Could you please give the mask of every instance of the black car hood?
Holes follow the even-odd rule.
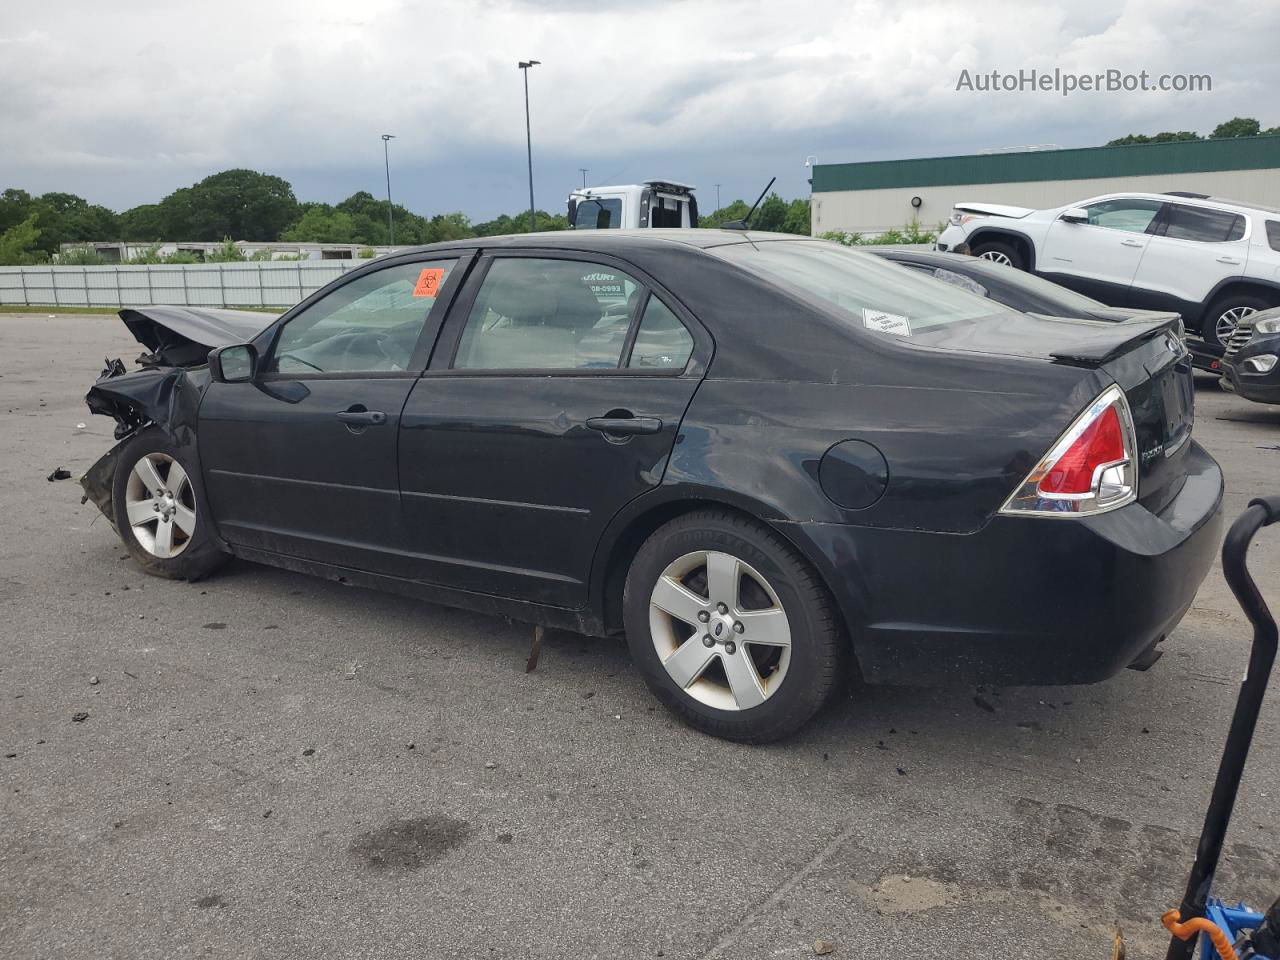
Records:
[[[922,331],[912,336],[913,341],[943,349],[1060,361],[1083,366],[1097,366],[1131,349],[1140,343],[1168,332],[1176,335],[1180,321],[1177,314],[1154,314],[1149,317],[1134,317],[1123,322],[1082,320],[1009,312],[971,323],[957,323]]]
[[[250,341],[275,320],[278,314],[238,310],[214,309],[160,305],[124,308],[118,313],[135,338],[151,351],[153,362],[166,365],[186,367],[204,363],[210,349]]]

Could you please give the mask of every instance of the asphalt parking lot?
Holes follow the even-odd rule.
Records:
[[[1216,567],[1156,667],[1089,687],[929,690],[856,688],[795,739],[766,748],[727,744],[687,730],[654,705],[620,643],[549,633],[537,671],[524,673],[531,628],[238,562],[193,585],[145,578],[73,480],[47,482],[55,466],[77,475],[111,445],[112,421],[89,415],[81,398],[108,356],[136,357],[140,349],[114,316],[0,315],[0,919],[5,957],[183,957],[752,958],[813,956],[816,939],[833,942],[836,956],[1110,957],[1112,930],[1123,928],[1133,956],[1163,956],[1158,914],[1179,900],[1248,645],[1248,630]],[[1229,841],[1221,888],[1263,907],[1280,892],[1280,698],[1266,709]],[[1224,395],[1210,377],[1199,381],[1197,435],[1227,473],[1229,518],[1257,493],[1280,493],[1280,410]],[[1261,536],[1252,555],[1254,573],[1274,608],[1280,607],[1280,531]]]

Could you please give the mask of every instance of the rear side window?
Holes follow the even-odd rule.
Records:
[[[682,369],[686,366],[694,346],[693,338],[678,317],[656,296],[651,296],[648,301],[635,339],[628,366],[641,369]]]
[[[1173,203],[1168,215],[1164,235],[1171,238],[1202,242],[1225,242],[1239,240],[1244,236],[1245,222],[1242,216],[1228,212]]]
[[[463,332],[453,366],[457,369],[489,370],[618,368],[631,319],[627,304],[640,285],[633,278],[613,267],[584,261],[531,258],[504,258],[495,260],[487,272]]]
[[[1280,222],[1267,220],[1266,223],[1266,231],[1269,245],[1273,250],[1280,251]]]

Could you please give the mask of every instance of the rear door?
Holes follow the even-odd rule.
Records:
[[[428,369],[409,395],[400,428],[400,478],[406,535],[414,552],[402,575],[462,589],[568,607],[583,606],[594,551],[605,525],[624,504],[660,484],[682,418],[710,359],[711,339],[669,294],[632,267],[606,256],[563,253],[505,251],[482,257],[451,314]]]
[[[396,439],[402,408],[428,356],[446,306],[467,259],[440,255],[390,266],[358,276],[320,296],[265,336],[259,372],[252,383],[211,383],[199,411],[199,438],[206,488],[222,536],[232,545],[374,571],[387,571],[401,545]]]
[[[1191,204],[1171,203],[1145,252],[1134,281],[1134,297],[1141,305],[1159,309],[1173,309],[1185,313],[1193,323],[1199,306],[1220,282],[1244,273],[1249,243],[1247,219],[1242,214]]]
[[[1078,223],[1057,219],[1050,227],[1036,265],[1037,272],[1057,282],[1113,305],[1127,305],[1130,289],[1164,202],[1142,198],[1109,198],[1084,205],[1089,221]]]

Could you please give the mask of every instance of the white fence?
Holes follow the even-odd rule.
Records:
[[[216,307],[262,306],[271,307],[290,307],[337,277],[369,261],[363,259],[156,265],[0,267],[0,305],[67,306],[115,308],[132,305],[159,304]]]

